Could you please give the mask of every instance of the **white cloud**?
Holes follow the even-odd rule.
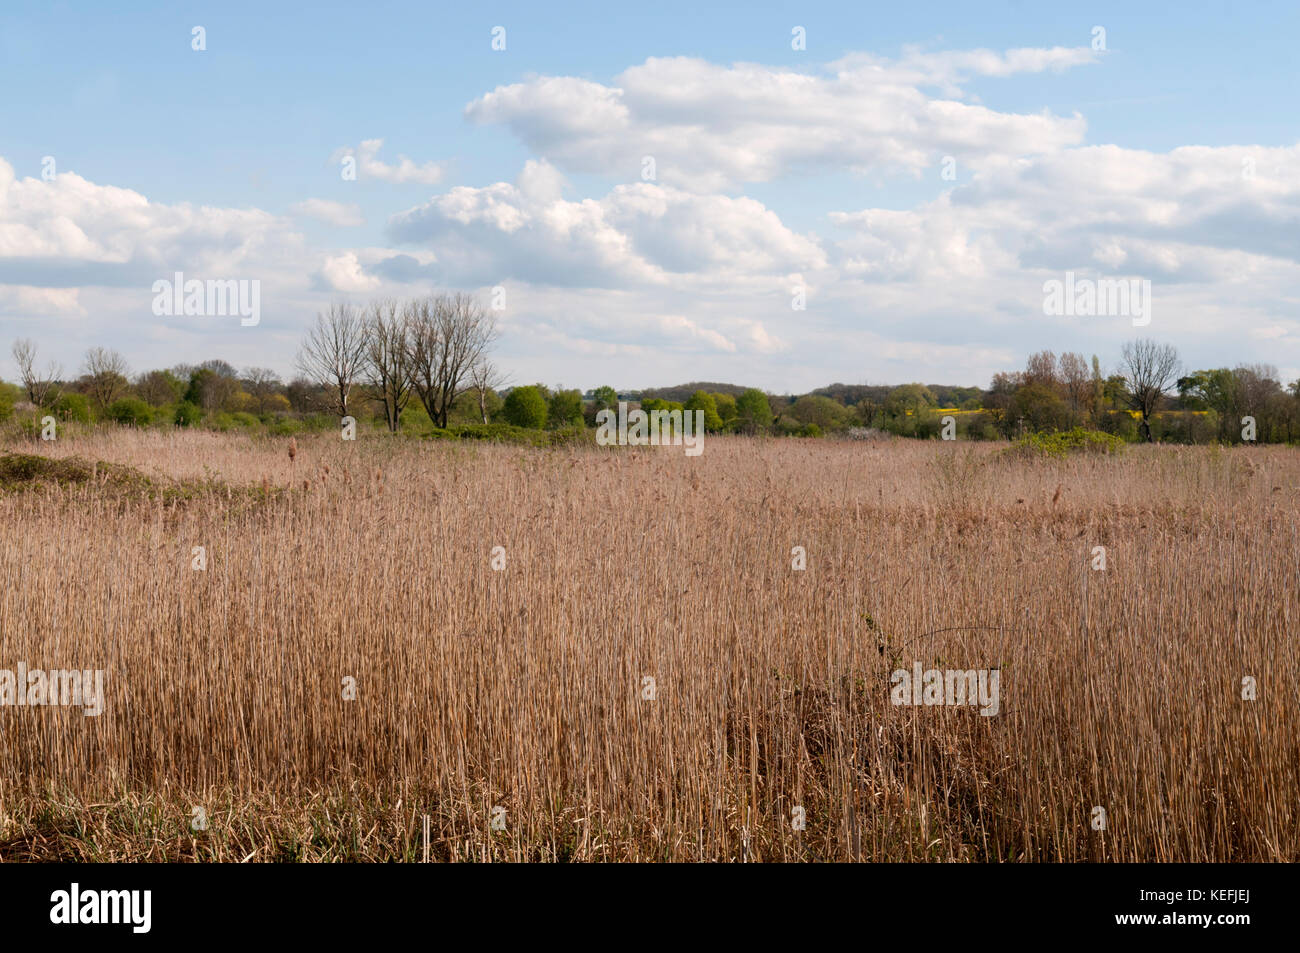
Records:
[[[965,167],[978,168],[987,158],[1048,152],[1081,141],[1085,127],[1082,117],[1007,114],[957,100],[957,84],[969,74],[1001,76],[1088,63],[1096,57],[1091,50],[1025,50],[996,54],[986,50],[941,54],[910,53],[899,61],[857,56],[832,65],[824,75],[740,62],[729,67],[687,57],[652,58],[621,73],[611,87],[577,77],[543,77],[497,88],[467,105],[466,116],[475,122],[504,124],[538,154],[566,170],[599,173],[630,179],[641,176],[643,156],[654,156],[659,180],[698,191],[718,191],[745,182],[766,182],[793,171],[832,168],[915,172],[950,154],[961,157]],[[931,98],[923,88],[942,85],[950,99]]]
[[[357,203],[344,203],[318,198],[310,198],[291,206],[291,212],[296,215],[312,218],[328,224],[344,227],[354,227],[364,225],[365,219]]]
[[[481,188],[457,187],[391,219],[390,229],[401,241],[423,243],[435,251],[447,282],[466,284],[493,284],[509,279],[545,284],[603,287],[715,281],[754,276],[775,276],[795,270],[825,268],[825,254],[815,239],[794,233],[783,225],[778,216],[753,198],[699,195],[647,182],[617,186],[603,198],[569,201],[563,198],[564,180],[549,163],[529,160],[516,184],[498,183]]]
[[[332,290],[344,292],[365,292],[375,290],[380,284],[379,279],[362,271],[356,252],[346,252],[340,255],[327,257],[320,271],[321,276]]]
[[[911,210],[872,209],[831,213],[830,220],[855,232],[839,245],[848,272],[877,280],[939,280],[955,277],[1007,276],[1011,273],[1090,268],[1133,275],[1164,282],[1226,283],[1248,271],[1291,271],[1300,261],[1300,180],[1288,171],[1300,164],[1300,148],[1186,147],[1159,154],[1108,145],[1064,150],[1036,158],[999,162],[975,174],[972,181]],[[1257,156],[1257,172],[1253,178],[1242,177],[1242,156]]]
[[[431,185],[440,182],[445,174],[444,164],[431,161],[419,164],[399,153],[397,165],[387,164],[376,157],[385,142],[382,138],[363,140],[357,148],[343,147],[335,151],[331,160],[337,163],[349,155],[356,159],[358,178],[368,178],[400,184],[411,183]]]
[[[299,240],[283,221],[262,210],[197,207],[184,203],[173,205],[154,203],[132,190],[96,184],[68,171],[48,181],[29,177],[16,179],[12,165],[0,157],[0,263],[26,261],[28,266],[45,261],[82,265],[88,272],[108,277],[109,270],[87,266],[120,265],[164,272],[183,261],[188,267],[227,271],[238,264],[256,260],[269,248],[286,248]]]

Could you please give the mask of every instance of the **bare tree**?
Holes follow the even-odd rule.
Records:
[[[469,376],[470,388],[475,391],[483,424],[489,423],[486,402],[487,393],[498,390],[507,383],[507,378],[492,362],[482,359],[471,368]]]
[[[1090,378],[1088,363],[1082,354],[1067,352],[1060,355],[1059,368],[1063,387],[1073,415],[1077,422],[1080,417],[1092,418],[1092,382]]]
[[[463,390],[463,385],[472,370],[484,357],[496,337],[495,321],[472,296],[460,293],[417,300],[409,304],[405,312],[409,321],[408,354],[414,388],[435,426],[446,428],[452,403]]]
[[[1172,387],[1179,374],[1180,363],[1177,351],[1173,346],[1160,344],[1148,339],[1141,339],[1123,344],[1121,365],[1128,392],[1129,403],[1141,414],[1140,432],[1144,440],[1148,442],[1152,440],[1150,421],[1167,391]]]
[[[87,351],[83,368],[86,389],[101,408],[106,408],[125,392],[129,384],[127,377],[129,370],[126,360],[122,355],[114,350],[98,347],[93,347]]]
[[[41,407],[51,395],[55,382],[62,374],[62,367],[51,360],[43,374],[36,371],[36,345],[29,339],[18,339],[13,344],[12,353],[20,373],[20,378],[29,400]]]
[[[330,305],[326,312],[318,314],[316,322],[304,341],[297,359],[297,366],[305,376],[318,385],[329,388],[332,394],[331,407],[341,417],[348,416],[348,402],[351,391],[364,367],[365,357],[365,324],[359,311],[347,302],[339,302]]]
[[[279,375],[272,370],[265,368],[251,367],[246,370],[242,381],[249,394],[255,399],[259,414],[265,414],[271,397],[277,393],[282,385]]]
[[[397,432],[400,425],[400,416],[410,399],[412,383],[408,343],[408,315],[394,299],[383,299],[371,303],[367,312],[366,376],[367,382],[374,392],[375,399],[382,403],[388,428],[392,432]]]
[[[1057,359],[1053,352],[1046,350],[1031,355],[1028,359],[1026,369],[1023,378],[1024,384],[1038,384],[1053,390],[1059,390],[1060,380],[1057,371]]]

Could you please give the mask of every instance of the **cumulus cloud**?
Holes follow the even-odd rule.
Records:
[[[317,198],[310,198],[291,206],[291,212],[296,215],[315,219],[324,223],[344,227],[352,227],[364,225],[365,219],[357,203],[343,203]]]
[[[340,255],[327,257],[320,270],[320,274],[326,285],[333,290],[344,292],[364,292],[373,290],[380,285],[379,279],[364,272],[360,265],[357,254],[353,252],[346,252]]]
[[[497,183],[482,188],[458,187],[391,218],[390,230],[398,240],[426,245],[436,253],[448,281],[470,284],[492,284],[508,279],[575,286],[661,285],[692,277],[702,280],[753,275],[773,275],[826,266],[825,254],[816,240],[787,229],[776,214],[754,199],[696,194],[647,182],[617,186],[601,199],[565,200],[563,179],[550,163],[530,159],[515,184]]]
[[[384,284],[396,285],[425,284],[436,277],[436,257],[430,252],[405,253],[383,248],[363,248],[347,250],[336,254],[327,254],[315,274],[315,286],[320,289],[345,293],[374,291]]]
[[[846,59],[817,74],[746,63],[723,66],[688,57],[652,58],[619,74],[610,86],[577,77],[541,77],[497,88],[467,105],[466,116],[475,122],[503,124],[537,153],[564,169],[630,178],[641,176],[643,156],[654,157],[657,177],[669,184],[698,191],[720,191],[745,183],[769,181],[792,171],[826,168],[917,172],[951,153],[974,169],[990,158],[1042,153],[1081,142],[1086,127],[1083,118],[1002,113],[961,99],[958,84],[971,75],[1001,76],[1067,67],[1093,61],[1092,50],[1026,49],[999,54],[984,50],[928,54],[912,51],[898,61],[861,56]],[[939,86],[949,98],[935,98],[924,90]]]
[[[161,272],[180,265],[224,270],[257,257],[270,247],[282,248],[298,241],[286,223],[263,210],[198,207],[185,203],[170,205],[152,202],[134,190],[96,184],[68,171],[50,180],[31,178],[16,179],[12,166],[0,157],[0,260],[40,269],[44,262],[57,262],[67,266],[86,265],[140,266]]]
[[[876,280],[927,280],[994,275],[1015,269],[1036,270],[1091,269],[1137,275],[1165,282],[1226,282],[1248,271],[1300,264],[1300,182],[1290,172],[1300,160],[1300,148],[1222,147],[1184,147],[1160,154],[1108,145],[1064,150],[1048,155],[996,163],[975,174],[971,181],[911,210],[872,209],[830,213],[831,222],[852,230],[852,236],[838,244],[847,271]],[[1252,174],[1243,174],[1243,157],[1253,160]]]
[[[356,159],[358,178],[368,178],[400,184],[413,183],[432,185],[441,181],[445,174],[445,165],[432,161],[418,164],[404,155],[399,155],[396,165],[384,163],[376,157],[385,142],[382,138],[363,140],[357,148],[343,147],[335,151],[331,160],[338,163],[348,157]]]

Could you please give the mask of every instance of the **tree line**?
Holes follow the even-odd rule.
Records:
[[[1123,345],[1117,365],[1105,372],[1097,355],[1043,351],[1030,355],[1023,370],[996,373],[987,388],[909,383],[895,386],[834,384],[802,395],[777,395],[729,384],[691,384],[636,393],[603,386],[588,392],[536,384],[511,385],[490,358],[499,333],[493,316],[468,294],[442,294],[404,300],[376,299],[362,306],[339,300],[318,315],[302,340],[290,382],[265,367],[236,368],[219,359],[132,374],[124,356],[109,348],[89,348],[76,377],[66,380],[60,365],[40,362],[35,343],[21,338],[11,347],[19,383],[0,385],[0,420],[31,409],[80,422],[106,421],[135,426],[201,426],[288,434],[301,429],[338,427],[339,418],[350,417],[392,432],[462,431],[463,435],[493,435],[503,426],[534,431],[577,431],[596,427],[596,414],[623,401],[646,410],[701,410],[707,432],[800,436],[892,434],[935,439],[950,420],[961,438],[994,440],[1078,428],[1106,433],[1132,442],[1300,442],[1300,380],[1283,385],[1275,368],[1259,364],[1192,370],[1185,368],[1173,346],[1139,338]]]

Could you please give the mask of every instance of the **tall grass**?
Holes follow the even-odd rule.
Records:
[[[419,859],[426,813],[433,858],[452,860],[1282,861],[1300,858],[1300,668],[1298,664],[1300,459],[1292,449],[1137,448],[1117,457],[1015,460],[990,447],[711,438],[697,459],[678,449],[533,448],[301,436],[291,463],[286,440],[123,431],[41,446],[40,453],[115,462],[188,487],[186,493],[113,492],[93,481],[0,493],[0,666],[105,668],[108,704],[99,718],[62,708],[0,708],[0,856],[11,858],[291,860]],[[928,667],[1001,670],[1001,711],[890,705],[890,672],[917,661]],[[1093,546],[1107,547],[1107,570],[1090,569]],[[1258,679],[1258,700],[1241,700],[1245,675]],[[806,548],[807,570],[791,570],[794,546]],[[207,570],[190,568],[195,546],[206,547]],[[492,547],[505,547],[506,569],[491,569]],[[207,813],[207,830],[191,828],[194,807]],[[1094,807],[1106,809],[1106,830],[1091,826]],[[807,829],[792,828],[793,808],[805,809]]]

